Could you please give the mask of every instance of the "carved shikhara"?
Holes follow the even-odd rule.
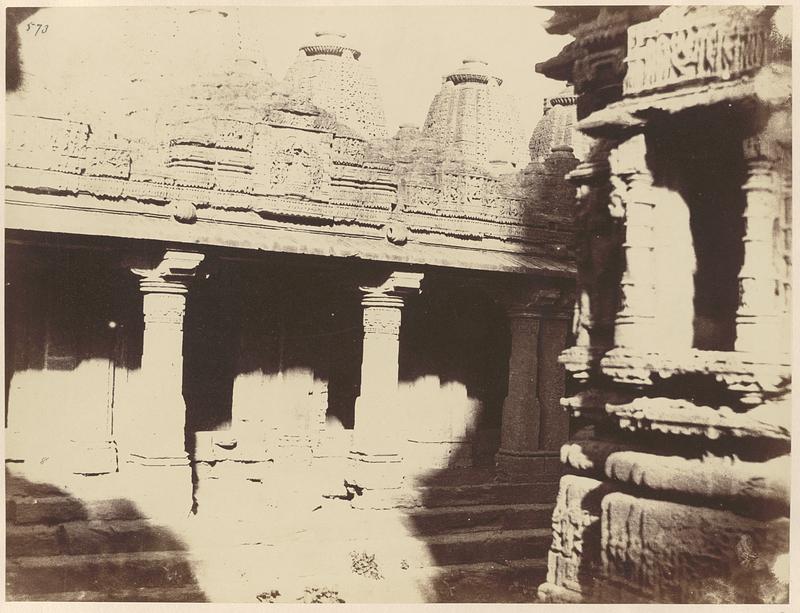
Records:
[[[594,139],[588,158],[568,175],[578,189],[576,239],[578,295],[574,345],[560,359],[576,382],[575,393],[561,403],[587,430],[561,449],[565,472],[556,506],[547,581],[538,591],[544,600],[559,602],[783,602],[788,588],[775,563],[788,551],[789,467],[791,385],[786,302],[790,292],[787,220],[790,144],[786,118],[790,89],[788,71],[773,54],[773,7],[675,7],[645,11],[611,6],[589,16],[558,8],[550,26],[560,33],[571,32],[577,39],[561,56],[539,65],[539,70],[573,81],[578,95],[578,128]],[[669,260],[677,274],[693,275],[708,237],[688,227],[698,221],[698,199],[678,190],[693,178],[676,148],[673,174],[667,175],[656,141],[686,118],[699,122],[723,116],[712,130],[725,126],[736,136],[723,144],[741,167],[741,177],[725,168],[707,177],[706,205],[713,206],[715,189],[736,196],[741,260],[725,271],[729,294],[724,324],[731,332],[724,345],[698,348],[696,323],[665,311],[666,304],[699,319],[702,313],[695,310],[697,289],[657,273]],[[584,68],[627,49],[627,71],[605,71],[605,82]],[[771,79],[771,94],[752,86],[761,79]],[[679,259],[692,254],[691,267]]]

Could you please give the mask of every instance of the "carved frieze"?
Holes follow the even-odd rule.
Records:
[[[602,601],[614,600],[628,602],[638,594],[646,595],[650,601],[667,602],[696,602],[713,592],[717,599],[710,602],[763,602],[759,597],[776,557],[788,551],[789,521],[787,517],[769,521],[744,518],[732,512],[634,496],[619,492],[606,495],[602,502],[602,556],[603,592],[596,595]],[[753,590],[754,594],[738,594],[738,599],[726,600],[724,595],[735,590]]]
[[[69,174],[126,179],[130,176],[131,154],[126,149],[127,141],[112,139],[104,141],[94,135],[88,124],[67,120],[19,115],[11,115],[7,124],[7,135],[6,164],[11,167],[43,169]],[[112,146],[118,142],[120,147]]]
[[[523,199],[503,196],[497,179],[480,175],[444,173],[430,178],[408,178],[401,181],[400,200],[403,210],[413,213],[443,217],[479,220],[490,220],[502,223],[515,224],[522,224],[525,204]]]
[[[762,17],[762,12],[746,7],[673,7],[665,11],[659,18],[631,26],[628,31],[627,72],[624,83],[624,94],[629,95],[656,90],[695,80],[728,80],[766,64],[770,57],[769,41],[770,26]]]
[[[516,250],[519,243],[528,244],[533,253],[562,260],[570,258],[566,220],[560,210],[537,211],[539,184],[524,177],[439,168],[423,173],[399,173],[393,155],[336,125],[324,131],[325,114],[314,108],[296,111],[287,104],[269,109],[263,122],[210,117],[161,125],[158,143],[131,142],[115,139],[100,141],[86,124],[33,117],[14,117],[9,124],[13,146],[9,148],[8,163],[15,172],[7,174],[7,187],[67,194],[89,194],[105,199],[136,201],[164,207],[164,215],[184,223],[201,222],[208,216],[219,219],[218,214],[203,211],[248,212],[293,223],[304,218],[360,227],[369,235],[391,226],[390,241],[399,246],[413,243],[421,234],[446,237],[453,242],[499,241],[494,248]],[[301,129],[277,123],[280,113],[303,118]],[[171,202],[192,203],[177,212]]]

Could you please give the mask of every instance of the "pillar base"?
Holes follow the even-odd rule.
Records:
[[[404,481],[404,465],[399,454],[379,456],[363,454],[355,451],[349,454],[348,461],[348,475],[345,480],[346,485],[351,487],[359,492],[353,500],[353,506],[357,508],[387,508],[391,507]]]
[[[75,441],[70,446],[68,463],[73,474],[95,475],[112,473],[117,471],[117,448],[114,441],[89,442]]]
[[[351,507],[355,509],[370,510],[385,510],[397,508],[402,490],[401,488],[391,489],[362,490],[361,494],[354,497],[351,502]]]
[[[191,467],[185,454],[181,457],[148,457],[131,454],[125,465],[126,478],[130,484],[133,501],[146,516],[178,518],[187,516],[191,513],[193,505],[193,487]]]
[[[495,455],[496,473],[499,479],[506,481],[556,481],[561,477],[562,469],[559,451],[541,451],[524,453],[501,450]]]
[[[470,440],[442,441],[424,441],[408,439],[407,448],[408,462],[409,468],[420,471],[438,470],[452,468],[467,468],[473,466],[474,446]]]

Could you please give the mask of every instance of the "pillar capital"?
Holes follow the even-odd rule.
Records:
[[[392,272],[383,283],[377,286],[363,286],[359,288],[364,295],[361,303],[365,306],[384,306],[403,306],[403,296],[419,292],[424,274],[412,272]]]
[[[745,160],[750,164],[757,162],[763,164],[767,167],[771,167],[779,162],[782,156],[782,151],[776,139],[765,133],[762,132],[742,140],[742,149]]]
[[[186,286],[193,279],[200,264],[204,259],[204,254],[188,251],[167,250],[161,259],[153,268],[131,268],[132,273],[140,277],[140,288],[143,293],[186,293]]]
[[[639,133],[631,136],[610,150],[609,157],[610,172],[622,178],[631,177],[642,174],[649,174],[646,162],[647,147],[644,134]]]

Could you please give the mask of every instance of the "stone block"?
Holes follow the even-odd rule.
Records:
[[[624,584],[630,592],[643,594],[652,602],[766,602],[770,596],[764,592],[774,579],[771,570],[778,556],[788,552],[789,525],[786,517],[770,521],[760,521],[743,517],[727,511],[636,497],[621,493],[611,493],[604,498],[602,504],[602,584]]]

